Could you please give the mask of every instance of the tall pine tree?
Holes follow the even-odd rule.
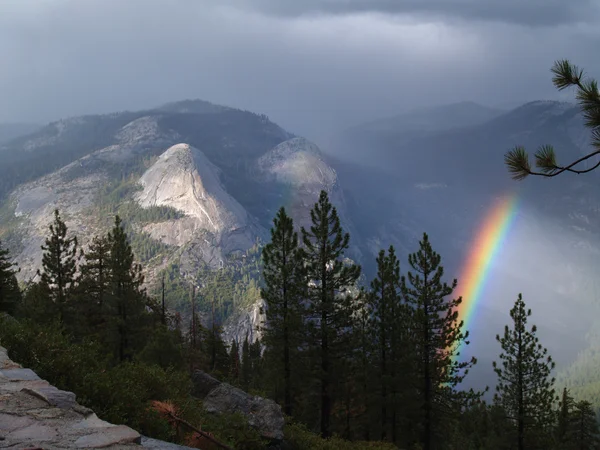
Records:
[[[105,333],[105,326],[107,321],[105,304],[110,290],[110,283],[111,275],[109,263],[110,257],[110,243],[106,236],[99,237],[97,236],[93,238],[88,250],[83,255],[84,262],[80,267],[80,275],[78,285],[76,291],[78,315],[84,319],[82,322],[86,325],[93,334],[101,334]]]
[[[318,366],[314,372],[320,385],[320,431],[323,438],[331,435],[330,421],[332,410],[332,396],[333,382],[337,379],[335,372],[338,363],[347,351],[348,331],[352,324],[352,317],[357,305],[346,290],[355,284],[361,273],[361,267],[354,264],[345,264],[343,260],[344,252],[349,248],[349,234],[343,232],[336,209],[330,202],[326,191],[321,191],[319,199],[310,212],[312,225],[308,231],[302,227],[303,254],[309,282],[308,297],[310,304],[308,315],[314,330],[314,339],[311,343],[311,350],[315,354]]]
[[[263,275],[265,286],[260,292],[266,303],[266,324],[262,326],[263,340],[269,360],[268,371],[273,384],[277,385],[279,380],[283,380],[283,396],[282,400],[284,413],[291,416],[293,407],[292,393],[294,380],[292,378],[293,374],[298,375],[299,363],[298,353],[302,340],[303,321],[304,317],[302,298],[305,280],[303,262],[298,246],[298,236],[293,227],[293,221],[287,214],[284,208],[281,208],[274,219],[274,225],[271,231],[271,242],[265,246],[262,253],[263,263]]]
[[[566,445],[562,448],[576,450],[596,450],[600,448],[600,432],[599,427],[595,413],[590,402],[586,401],[580,401],[575,404],[569,418],[569,426],[567,434]]]
[[[394,398],[398,389],[396,376],[400,371],[399,360],[400,352],[396,350],[398,345],[403,347],[400,333],[404,319],[402,315],[403,306],[401,302],[400,289],[400,267],[393,246],[389,247],[387,256],[385,251],[381,250],[377,258],[377,275],[371,283],[371,290],[369,296],[371,315],[370,325],[371,341],[376,347],[372,359],[378,375],[378,390],[380,409],[380,434],[381,440],[394,439],[394,433],[390,434],[390,427],[395,428],[395,418],[396,412]]]
[[[141,272],[141,266],[135,263],[133,252],[119,216],[116,216],[113,228],[107,237],[110,248],[110,256],[108,263],[110,278],[110,298],[113,318],[117,334],[117,348],[116,353],[119,361],[130,360],[133,355],[132,351],[135,346],[143,344],[143,337],[141,333],[146,304],[146,294],[142,287],[144,278]]]
[[[42,264],[41,281],[42,285],[47,292],[49,298],[54,304],[58,313],[60,320],[64,320],[68,299],[75,282],[75,276],[77,269],[77,252],[78,242],[75,236],[68,237],[68,229],[61,217],[58,208],[54,212],[54,222],[49,226],[50,232],[50,236],[46,239],[45,244],[41,247],[43,251]]]
[[[528,330],[526,321],[531,315],[531,310],[527,309],[520,293],[514,306],[509,313],[513,323],[513,328],[506,326],[502,338],[498,334],[496,338],[502,349],[500,356],[501,364],[494,362],[493,366],[499,380],[496,388],[495,403],[503,407],[509,417],[516,425],[516,442],[518,450],[541,448],[547,448],[544,440],[554,422],[554,403],[557,399],[553,388],[554,380],[550,375],[555,365],[546,348],[542,347],[536,334],[537,330],[535,324]]]
[[[473,397],[472,393],[459,392],[456,387],[464,378],[476,360],[462,361],[458,360],[457,347],[462,343],[467,343],[468,331],[462,332],[463,322],[459,320],[457,309],[462,301],[460,297],[456,299],[449,298],[457,286],[456,278],[450,285],[442,281],[444,273],[440,255],[433,250],[428,235],[424,233],[418,252],[409,255],[408,261],[412,271],[408,271],[408,276],[401,279],[401,291],[412,312],[412,318],[406,322],[414,334],[413,344],[418,358],[415,367],[415,379],[419,384],[415,387],[421,406],[421,415],[419,422],[421,429],[421,444],[424,450],[430,450],[439,447],[454,420],[454,415],[459,405]]]
[[[5,312],[9,314],[14,314],[21,300],[21,294],[16,277],[17,272],[15,269],[16,265],[10,259],[8,249],[3,248],[0,240],[0,312]]]

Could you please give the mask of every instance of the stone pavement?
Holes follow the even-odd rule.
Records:
[[[37,376],[32,370],[23,368],[9,359],[6,350],[0,346],[0,448],[41,450],[88,448],[123,449],[183,449],[187,448],[143,437],[133,429],[122,425],[114,425],[99,419],[93,411],[78,404],[74,393],[59,390]]]

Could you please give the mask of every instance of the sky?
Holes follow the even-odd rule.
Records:
[[[536,99],[560,98],[551,82],[550,68],[556,59],[566,58],[600,77],[597,49],[600,42],[600,1],[568,0],[293,0],[0,0],[0,122],[34,121],[42,123],[68,116],[147,108],[178,99],[197,98],[263,113],[292,132],[314,138],[362,122],[424,106],[469,101],[504,107]],[[572,93],[565,92],[560,99],[572,99]]]

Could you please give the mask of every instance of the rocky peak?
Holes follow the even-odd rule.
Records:
[[[258,166],[263,174],[280,182],[298,188],[302,188],[317,192],[323,189],[330,191],[336,183],[337,179],[335,171],[326,163],[320,150],[315,144],[303,138],[296,137],[278,145],[260,158],[258,162]]]
[[[168,206],[174,208],[195,219],[207,230],[216,233],[233,230],[245,226],[248,221],[248,215],[242,206],[225,191],[219,180],[219,170],[205,156],[202,152],[186,144],[178,144],[171,147],[161,155],[156,163],[146,171],[139,181],[144,188],[136,197],[141,206],[145,207],[158,206]]]

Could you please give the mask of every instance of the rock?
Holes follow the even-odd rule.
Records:
[[[0,374],[4,376],[10,381],[34,381],[41,380],[37,374],[30,369],[16,368],[12,368],[10,369],[6,369],[0,370]]]
[[[261,314],[261,310],[266,310],[267,304],[262,298],[248,308],[234,312],[228,319],[223,326],[223,330],[222,334],[224,342],[229,345],[232,341],[236,341],[241,345],[247,336],[250,344],[252,344],[262,337],[262,333],[257,328],[265,319],[264,314]]]
[[[37,423],[16,430],[8,434],[7,437],[9,439],[20,439],[28,441],[47,441],[55,439],[58,435],[57,430],[45,425]]]
[[[200,399],[204,399],[210,392],[221,384],[221,382],[203,371],[198,370],[194,372],[192,379],[194,387],[193,395]]]
[[[89,429],[92,428],[102,428],[113,427],[114,425],[100,419],[99,419],[94,412],[92,415],[73,425],[73,428]]]
[[[229,253],[236,251],[246,251],[254,245],[256,236],[264,234],[241,204],[227,193],[220,180],[220,171],[201,151],[187,144],[182,143],[170,147],[159,158],[142,176],[139,181],[143,188],[135,197],[141,207],[164,206],[171,207],[186,215],[178,219],[148,224],[142,229],[151,236],[167,244],[181,247],[187,244],[199,246],[201,251],[196,253],[203,255],[204,262],[214,268],[218,268]]]
[[[81,437],[75,441],[75,446],[79,448],[101,448],[108,447],[112,445],[123,444],[129,444],[133,443],[137,444],[141,444],[141,435],[127,426],[113,426],[92,434]]]
[[[0,432],[4,433],[8,432],[12,432],[21,428],[27,427],[33,423],[33,420],[27,417],[4,413],[0,413]]]
[[[111,424],[100,419],[90,410],[76,403],[74,393],[60,390],[41,379],[32,370],[21,368],[8,358],[6,350],[0,346],[0,359],[4,366],[18,367],[0,370],[0,448],[8,448],[38,450],[85,448],[106,448],[122,450],[140,448],[141,435],[129,427]]]
[[[249,425],[256,429],[264,438],[282,442],[284,436],[283,429],[285,422],[280,406],[271,400],[249,394],[227,383],[222,383],[202,371],[195,371],[193,379],[196,392],[200,393],[199,397],[203,399],[203,405],[206,411],[213,414],[234,413],[241,413],[247,420]]]
[[[69,409],[73,408],[76,404],[76,397],[74,393],[60,390],[53,386],[46,386],[48,387],[24,388],[23,391],[29,394],[37,397],[45,401],[50,405],[60,408]]]

